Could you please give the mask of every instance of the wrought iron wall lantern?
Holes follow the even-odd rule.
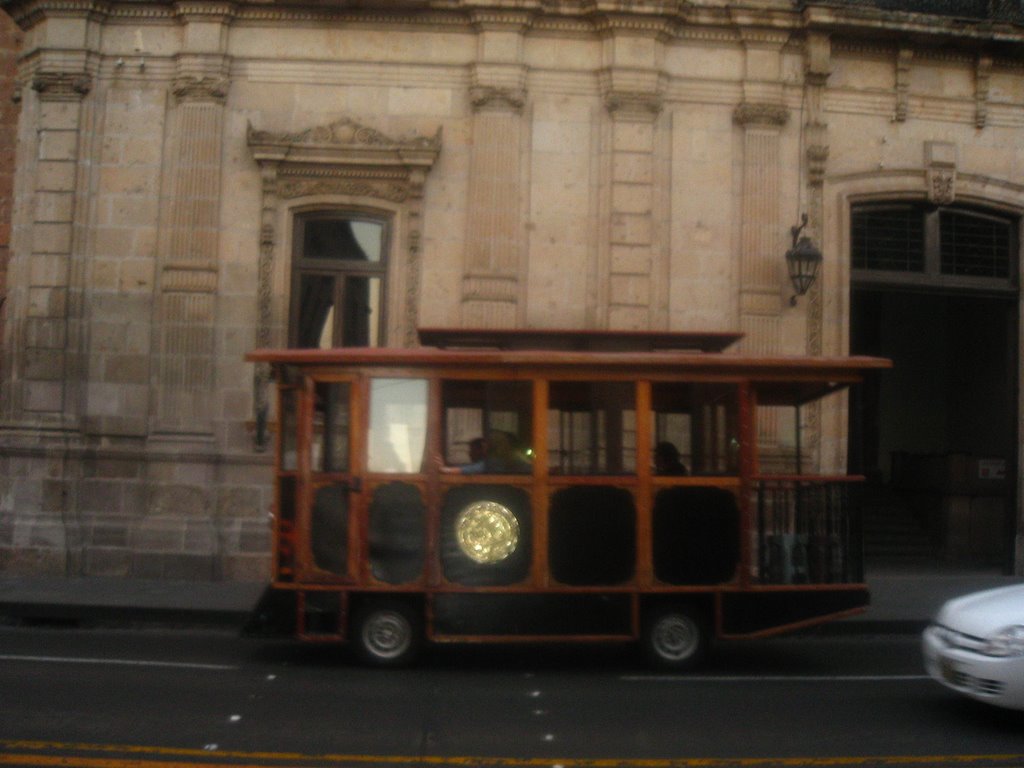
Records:
[[[808,218],[806,212],[802,217],[800,225],[791,227],[793,245],[785,254],[789,277],[796,293],[790,298],[790,306],[796,306],[798,296],[804,296],[814,283],[822,260],[822,253],[811,241],[807,236],[800,237],[800,233],[807,226]]]

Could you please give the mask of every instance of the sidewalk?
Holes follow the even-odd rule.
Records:
[[[189,626],[241,627],[267,585],[253,582],[206,582],[86,577],[62,578],[11,577],[0,575],[0,623],[16,621],[118,624],[155,623]]]
[[[200,582],[141,580],[106,578],[44,578],[0,576],[0,622],[26,621],[80,624],[124,624],[155,623],[178,626],[240,628],[266,585],[253,582]],[[876,568],[868,572],[868,583],[872,593],[872,604],[865,614],[824,626],[830,633],[918,633],[947,599],[981,589],[1021,582],[1022,578],[1000,575],[994,571],[929,569],[925,570]]]
[[[947,600],[973,592],[1023,582],[1023,578],[1003,575],[995,570],[940,568],[915,569],[911,567],[889,568],[876,567],[868,569],[867,580],[871,594],[871,604],[864,614],[826,626],[838,631],[846,630],[852,632],[919,633]]]

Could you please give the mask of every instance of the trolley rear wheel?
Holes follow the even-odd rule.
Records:
[[[696,607],[685,605],[673,605],[654,609],[647,618],[641,640],[645,655],[650,663],[657,667],[679,671],[694,668],[702,662],[707,652],[710,632],[706,618]]]

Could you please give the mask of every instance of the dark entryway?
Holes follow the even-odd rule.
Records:
[[[866,557],[870,563],[945,563],[1011,567],[1016,507],[1018,326],[1015,258],[1004,259],[1005,275],[957,274],[954,270],[983,245],[986,255],[996,251],[1016,252],[1016,236],[995,243],[991,236],[977,242],[940,224],[941,209],[902,205],[884,209],[866,207],[855,211],[853,288],[851,298],[851,353],[891,357],[895,368],[871,379],[851,395],[849,470],[869,477],[865,522]],[[895,270],[885,259],[901,250],[908,256]],[[1007,219],[984,217],[982,223],[1007,223]],[[913,236],[920,221],[921,238],[907,237],[908,227]]]

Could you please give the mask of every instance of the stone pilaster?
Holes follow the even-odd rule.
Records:
[[[604,135],[603,188],[607,190],[601,205],[600,220],[609,222],[605,242],[600,243],[595,282],[599,302],[592,314],[597,324],[612,329],[650,329],[666,327],[668,310],[668,260],[659,226],[665,219],[664,179],[658,166],[661,153],[659,122],[663,109],[666,79],[663,73],[665,41],[672,37],[671,21],[657,18],[640,19],[613,12],[594,21],[602,36],[604,66],[598,78],[608,119]]]
[[[35,200],[27,281],[27,300],[24,320],[22,384],[20,402],[22,412],[49,420],[69,422],[77,417],[77,403],[71,402],[73,388],[78,376],[74,358],[80,327],[74,261],[75,215],[79,178],[79,156],[84,128],[83,102],[92,88],[92,78],[84,72],[48,71],[36,72],[31,81],[31,87],[38,97],[39,111],[33,192]]]
[[[177,77],[172,87],[176,105],[172,118],[178,147],[167,159],[171,190],[164,208],[166,215],[161,224],[161,245],[159,278],[157,367],[158,377],[156,432],[207,435],[212,434],[215,340],[218,267],[217,255],[220,203],[220,177],[222,158],[223,105],[229,83],[223,76],[215,73],[199,76],[192,74]]]
[[[656,251],[656,153],[657,119],[662,110],[662,99],[654,73],[634,90],[617,89],[614,73],[609,73],[604,96],[605,104],[610,120],[610,153],[609,218],[607,274],[606,326],[611,329],[647,329],[661,326],[665,313],[664,301],[659,301],[658,258]]]
[[[788,118],[788,111],[780,105],[747,103],[739,105],[733,117],[743,130],[743,171],[741,212],[740,267],[740,294],[739,298],[740,328],[744,335],[742,346],[746,353],[767,356],[778,354],[780,349],[781,304],[779,287],[783,240],[779,237],[780,205],[780,133]],[[778,444],[778,421],[773,413],[767,412],[758,419],[759,441],[764,449]]]
[[[789,32],[761,27],[756,18],[749,18],[742,9],[733,9],[733,18],[744,47],[743,100],[734,111],[734,121],[742,130],[742,182],[740,208],[739,301],[739,324],[744,336],[742,347],[746,353],[767,356],[778,355],[781,350],[783,256],[788,240],[782,233],[782,189],[781,134],[790,117],[783,90],[782,49],[789,39]],[[758,420],[759,438],[762,448],[771,449],[778,444],[778,420],[773,412],[765,412]]]
[[[831,72],[831,45],[828,36],[820,34],[811,34],[807,41],[805,76],[806,111],[803,142],[806,169],[808,225],[804,234],[821,243],[821,225],[824,215],[823,187],[829,153],[829,140],[824,103],[827,82]],[[822,355],[823,309],[821,285],[820,280],[815,283],[807,294],[806,303],[808,317],[806,351],[809,355]]]
[[[821,223],[824,219],[824,205],[823,188],[829,154],[829,140],[824,103],[827,82],[831,72],[831,42],[826,34],[811,33],[806,41],[804,93],[806,103],[803,147],[805,155],[808,225],[803,233],[821,244]],[[824,306],[822,286],[823,276],[818,279],[805,296],[803,303],[806,314],[806,333],[805,350],[808,355],[821,355],[823,351],[824,317]],[[803,429],[802,436],[803,451],[808,456],[821,455],[822,417],[822,405],[817,402],[802,410]],[[810,468],[811,462],[804,460],[804,467]]]
[[[522,180],[523,130],[523,112],[526,100],[523,35],[530,22],[529,15],[513,12],[478,13],[474,18],[477,35],[477,59],[472,68],[472,78],[469,97],[472,109],[472,141],[464,268],[461,292],[463,325],[467,327],[511,327],[519,325],[525,312],[521,282],[523,254],[523,184]]]
[[[466,246],[466,259],[462,290],[462,323],[468,327],[510,327],[516,325],[520,314],[521,204],[520,164],[521,158],[521,113],[525,97],[524,90],[477,85],[470,91],[474,114]]]
[[[170,134],[177,141],[164,158],[167,185],[160,228],[159,285],[155,320],[157,388],[154,432],[158,435],[208,439],[213,433],[215,375],[216,303],[219,270],[218,253],[224,110],[229,84],[226,74],[230,63],[224,53],[232,9],[228,4],[179,2],[174,8],[182,28],[183,49],[176,62],[177,72],[171,86]]]
[[[745,351],[768,356],[779,351],[778,325],[781,312],[780,283],[781,245],[784,241],[780,236],[780,131],[788,120],[788,110],[780,105],[744,103],[734,112],[734,120],[743,128],[743,177],[742,181],[740,259],[740,321],[745,337],[743,344]]]

